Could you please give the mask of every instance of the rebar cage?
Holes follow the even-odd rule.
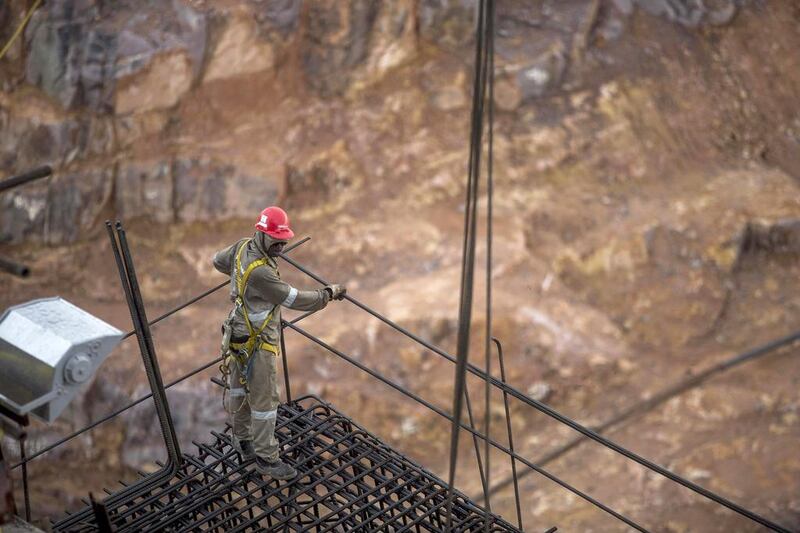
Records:
[[[280,407],[276,435],[282,447],[284,459],[297,468],[299,475],[294,481],[282,482],[262,478],[251,462],[244,464],[232,446],[229,429],[221,433],[212,431],[209,443],[195,443],[196,454],[183,454],[183,461],[176,474],[160,483],[131,493],[107,507],[109,519],[115,531],[208,531],[231,532],[259,531],[364,532],[436,532],[445,530],[447,487],[446,483],[396,451],[317,397],[307,396]],[[484,532],[486,513],[462,494],[456,493],[453,509],[453,532]],[[95,531],[99,529],[90,506],[53,524],[54,531]],[[489,514],[490,532],[515,532],[519,530],[495,515]]]

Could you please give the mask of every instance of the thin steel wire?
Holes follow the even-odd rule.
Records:
[[[120,274],[122,282],[139,342],[143,362],[153,396],[156,412],[163,435],[170,464],[180,464],[182,455],[170,408],[158,362],[157,354],[148,322],[132,256],[127,239],[126,233],[121,222],[117,221],[115,225],[117,239],[119,243],[119,249],[113,247]],[[110,222],[106,222],[107,228],[113,244],[113,238]],[[122,263],[120,263],[120,251]]]
[[[479,474],[482,490],[487,493],[490,492],[489,481],[485,474],[482,455],[481,456],[479,439],[473,434],[472,437],[474,450],[476,458],[476,463]],[[470,427],[475,428],[476,426],[473,413],[472,404],[468,389],[465,387],[464,392],[464,396],[467,413],[467,419]]]
[[[2,59],[11,47],[18,37],[22,34],[23,30],[36,10],[39,6],[43,0],[36,0],[33,5],[27,13],[20,24],[12,35],[8,41],[0,51],[0,59]]]

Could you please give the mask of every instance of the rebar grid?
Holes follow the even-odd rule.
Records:
[[[350,532],[354,531],[419,532],[445,531],[447,487],[443,481],[392,449],[319,398],[308,396],[280,407],[276,435],[283,449],[283,457],[300,471],[298,477],[289,483],[266,480],[255,471],[253,462],[243,463],[232,447],[229,432],[213,432],[209,443],[196,443],[196,454],[183,454],[183,462],[176,475],[157,486],[146,487],[107,509],[115,531],[175,531],[249,532],[267,529],[273,531]],[[484,526],[484,511],[462,494],[456,493],[453,509],[453,531],[478,533]],[[54,531],[99,531],[93,514],[88,507],[53,524]],[[494,515],[489,515],[492,532],[518,532],[516,528]]]

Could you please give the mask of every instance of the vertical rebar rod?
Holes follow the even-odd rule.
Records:
[[[493,253],[493,199],[494,191],[493,168],[494,82],[494,3],[489,1],[487,27],[487,49],[488,105],[487,150],[487,203],[486,226],[486,289],[485,347],[485,372],[487,376],[492,375],[491,364],[492,314],[492,275]],[[484,491],[485,507],[484,533],[490,532],[491,494],[489,488],[491,484],[490,430],[491,416],[491,389],[489,380],[484,380],[485,410],[485,433],[487,437],[485,444],[486,481],[487,487]]]
[[[486,494],[489,490],[489,483],[484,470],[484,465],[480,450],[480,444],[477,437],[473,432],[472,436],[477,466],[479,472],[482,489]],[[475,423],[471,401],[468,389],[465,385],[464,392],[465,403],[467,411],[469,426],[473,429],[477,429]]]
[[[503,396],[509,448],[512,454],[510,456],[517,518],[519,529],[524,531],[522,520],[519,487],[516,460],[514,456],[515,451],[512,428],[508,394],[504,389]],[[502,346],[499,340],[493,337],[492,340],[495,344],[497,348],[501,379],[502,384],[507,384],[505,369],[504,356]]]
[[[290,384],[288,362],[284,335],[285,321],[282,321],[282,325],[280,335],[280,346],[283,368],[283,372],[285,385],[286,403],[290,403],[292,399]]]
[[[170,459],[178,466],[181,462],[181,454],[179,442],[175,431],[168,400],[161,373],[160,368],[144,306],[141,293],[125,231],[121,223],[117,220],[116,227],[123,259],[127,273],[134,305],[140,320],[141,330],[149,358],[149,370],[152,374],[154,385],[153,396],[159,418],[166,427],[168,432],[168,450],[170,454]]]
[[[453,414],[450,443],[448,485],[446,507],[447,522],[446,531],[453,531],[452,513],[458,454],[458,447],[463,406],[463,392],[466,387],[466,374],[469,363],[469,345],[472,310],[476,245],[478,188],[480,169],[483,109],[485,94],[485,75],[486,69],[485,56],[487,3],[494,0],[480,0],[476,37],[475,69],[470,139],[470,147],[465,206],[465,219],[460,290],[456,366],[454,379]]]
[[[25,441],[27,437],[23,436],[19,439],[20,451],[20,456],[22,464],[22,478],[26,521],[31,522],[31,511],[29,489]]]
[[[102,502],[96,501],[92,493],[90,491],[89,496],[93,513],[98,530],[101,533],[113,533],[113,529],[111,524],[110,519],[106,505]]]
[[[160,380],[156,376],[157,363],[151,354],[150,349],[152,342],[149,327],[145,330],[147,323],[146,318],[140,312],[141,303],[137,305],[134,295],[134,282],[137,292],[139,287],[135,277],[135,270],[128,270],[127,264],[133,265],[126,239],[123,246],[124,233],[121,223],[117,222],[117,237],[115,235],[110,222],[106,222],[107,229],[118,270],[133,324],[155,405],[165,444],[171,464],[180,465],[180,455],[176,437],[171,422],[167,403],[166,410],[163,400],[167,397],[163,388],[163,383],[159,386]],[[122,253],[127,250],[127,254]]]

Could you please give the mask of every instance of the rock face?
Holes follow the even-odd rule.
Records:
[[[187,384],[178,385],[169,390],[169,400],[175,429],[180,438],[180,446],[188,450],[193,448],[192,441],[206,441],[211,429],[222,427],[226,420],[226,415],[221,406],[220,397],[221,393],[217,387],[206,382],[203,386]],[[131,415],[136,419],[149,422],[140,424],[132,424],[127,427],[126,438],[119,451],[122,463],[131,468],[146,468],[157,469],[156,461],[163,461],[165,457],[165,446],[153,403],[147,402],[132,409]],[[144,387],[135,391],[135,397],[139,397],[149,392],[149,388]]]
[[[307,82],[324,97],[340,95],[348,88],[353,69],[365,62],[369,54],[370,39],[379,10],[388,8],[366,0],[357,0],[353,2],[341,3],[333,3],[321,1],[310,1],[306,8],[307,28],[301,53]]]
[[[107,169],[77,174],[64,173],[53,179],[49,185],[35,187],[24,195],[7,195],[2,201],[3,210],[0,218],[3,222],[0,240],[11,241],[32,238],[52,244],[76,241],[82,228],[96,226],[100,214],[109,201],[113,184],[112,172]]]
[[[174,106],[190,89],[192,82],[192,70],[189,57],[183,52],[164,53],[152,58],[142,72],[124,77],[118,81],[114,102],[114,109],[116,113],[121,115],[167,108]]]
[[[273,181],[255,176],[236,174],[234,166],[216,164],[207,159],[181,159],[174,160],[172,167],[174,186],[173,204],[177,220],[188,222],[203,220],[219,220],[232,217],[245,217],[250,213],[256,212],[275,200],[277,192]]]
[[[719,25],[726,24],[731,21],[737,12],[740,3],[745,3],[741,0],[719,0],[712,2],[705,2],[701,0],[635,0],[635,4],[652,15],[663,16],[672,21],[687,27],[693,28],[705,23],[713,25]],[[624,12],[631,12],[634,1],[630,0],[615,0],[614,4]]]
[[[250,13],[240,12],[229,17],[215,47],[214,52],[205,71],[204,78],[205,82],[258,72],[274,67],[275,54],[271,43],[260,39],[256,22]]]
[[[179,1],[174,0],[166,6],[160,2],[119,2],[112,7],[95,0],[60,0],[37,12],[25,32],[30,49],[27,62],[26,79],[69,109],[84,107],[103,112],[115,109],[122,114],[140,109],[122,97],[123,104],[115,102],[118,81],[123,80],[123,89],[130,91],[130,81],[125,85],[125,80],[143,69],[157,56],[182,50],[189,65],[187,71],[197,76],[205,53],[206,26],[204,17]],[[144,79],[152,85],[143,91],[151,92],[151,105],[167,107],[174,104],[188,87],[183,80],[170,84],[161,82],[173,68],[183,66],[173,61],[166,66],[154,67]],[[159,96],[166,89],[172,89],[167,95]],[[178,70],[172,73],[178,76],[182,73]]]
[[[299,163],[292,162],[287,164],[285,178],[285,193],[290,206],[311,206],[334,201],[349,189],[357,185],[357,177],[358,171],[344,142],[338,142],[326,150],[320,150],[317,155]]]
[[[277,188],[273,179],[239,173],[234,166],[221,164],[206,158],[177,158],[170,161],[143,161],[120,167],[117,175],[115,204],[119,206],[125,218],[150,217],[160,222],[193,222],[205,220],[220,220],[232,217],[241,217],[258,210],[264,205],[274,202],[277,196]]]
[[[389,73],[435,49],[469,57],[477,6],[476,0],[372,2],[338,2],[286,0],[218,5],[179,0],[138,2],[127,0],[110,4],[97,0],[61,0],[47,3],[35,13],[25,32],[25,80],[57,103],[45,120],[34,112],[21,117],[16,109],[20,102],[0,103],[0,158],[11,172],[47,163],[72,174],[111,175],[121,190],[112,195],[111,208],[128,217],[151,216],[157,221],[190,220],[199,208],[217,218],[236,216],[264,200],[294,194],[299,186],[325,187],[318,167],[312,180],[290,158],[265,164],[257,156],[247,170],[231,167],[229,161],[210,165],[182,162],[206,158],[202,140],[186,136],[184,123],[205,120],[204,129],[214,133],[243,93],[262,91],[264,98],[254,104],[274,115],[285,115],[281,106],[298,104],[285,98],[291,94],[308,104],[350,98],[387,79]],[[740,9],[739,1],[614,0],[602,5],[588,0],[547,1],[532,8],[526,2],[506,2],[498,7],[498,70],[495,100],[500,110],[512,113],[581,86],[592,75],[581,56],[598,40],[619,40],[638,11],[689,27],[728,23]],[[470,102],[467,70],[438,61],[441,75],[422,82],[428,100],[438,112],[461,112]],[[41,229],[38,218],[25,217],[4,230],[4,239],[15,242],[47,234],[53,243],[63,237],[78,238],[86,228],[57,232]],[[238,193],[240,186],[262,186],[252,167],[268,169],[267,187],[254,195]],[[37,205],[36,192],[17,191],[4,205]],[[131,170],[155,160],[153,170]],[[195,108],[196,117],[187,117],[184,108]],[[298,115],[281,121],[308,121]],[[287,178],[278,178],[287,164]],[[101,190],[96,198],[109,197]],[[3,16],[13,18],[7,7]],[[214,157],[224,162],[224,153]]]
[[[28,83],[36,86],[68,108],[86,105],[101,109],[107,108],[114,89],[112,84],[116,44],[115,36],[104,28],[96,28],[93,23],[99,15],[99,9],[93,0],[84,0],[76,2],[56,2],[51,8],[37,12],[26,30],[26,38],[29,42],[30,50],[28,57],[26,76]]]
[[[86,227],[96,227],[101,221],[99,217],[110,198],[113,184],[112,173],[108,170],[99,170],[92,172],[83,172],[79,174],[60,174],[51,184],[48,191],[47,208],[45,212],[44,237],[45,241],[51,243],[73,242],[77,239],[81,228]]]
[[[120,216],[125,220],[142,216],[150,217],[158,222],[169,223],[174,221],[173,198],[174,190],[170,162],[148,161],[138,161],[119,166],[115,186],[115,201],[120,209]]]
[[[0,196],[1,239],[33,244],[12,248],[38,275],[24,282],[0,277],[0,304],[66,290],[100,312],[128,320],[107,251],[91,233],[102,217],[147,218],[156,224],[128,224],[147,304],[161,311],[222,280],[209,262],[210,255],[252,230],[252,215],[271,202],[289,207],[297,235],[314,235],[302,261],[445,350],[455,345],[461,239],[475,6],[472,0],[372,2],[245,0],[128,3],[86,2],[50,2],[29,30],[28,49],[0,67],[29,65],[39,85],[12,83],[0,97],[0,160],[8,173],[54,162],[57,176]],[[498,3],[495,145],[494,334],[504,342],[510,382],[590,425],[604,420],[693,371],[796,328],[800,296],[798,250],[800,151],[798,11],[790,2],[759,3],[677,0],[504,0]],[[792,454],[798,437],[796,360],[789,351],[728,376],[632,423],[622,441],[652,457],[735,497],[796,523],[800,473]],[[287,336],[294,391],[316,391],[420,459],[446,457],[447,430],[411,406],[376,400],[375,383],[350,374],[295,337]],[[452,367],[345,305],[315,315],[312,332],[431,399],[451,394]],[[739,531],[737,518],[699,505],[691,516],[675,517],[675,507],[687,501],[675,488],[601,456],[563,466],[577,484],[620,510],[675,530]],[[230,303],[219,292],[154,330],[166,378],[183,373],[217,350],[219,323]],[[531,485],[525,523],[571,524],[571,531],[616,530],[555,489]],[[160,451],[158,430],[143,405],[129,431],[102,429],[111,463],[147,466]],[[221,424],[219,394],[181,390],[173,405],[182,434]],[[521,454],[534,458],[567,437],[545,421],[516,412]],[[57,53],[47,43],[62,23],[82,30],[61,40],[72,71],[63,79],[29,59]],[[132,358],[118,358],[108,370],[136,397]],[[95,65],[113,63],[95,77],[85,62],[88,34],[100,30]],[[481,351],[481,302],[476,301],[474,356]],[[97,418],[106,397],[98,392]],[[77,239],[75,246],[46,247]]]
[[[474,0],[423,0],[418,5],[418,24],[421,37],[441,45],[449,47],[458,47],[472,41],[474,34],[474,23],[478,2]]]

